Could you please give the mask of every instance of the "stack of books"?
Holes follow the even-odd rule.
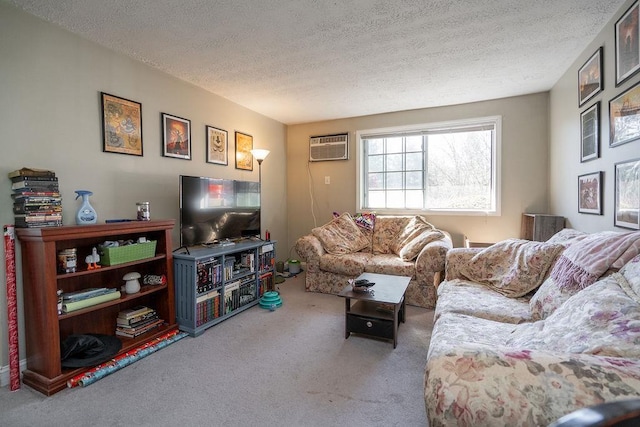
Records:
[[[22,228],[52,227],[62,225],[62,214],[61,197],[59,191],[58,179],[53,171],[38,169],[23,168],[10,172],[8,175],[12,183],[12,196],[14,203],[13,209],[15,217],[15,227]]]
[[[160,326],[164,323],[164,320],[159,318],[156,310],[145,306],[138,306],[133,308],[121,311],[118,315],[115,334],[122,337],[133,338],[148,332]]]
[[[67,313],[71,312],[102,303],[120,298],[121,294],[117,288],[90,288],[79,291],[64,293],[62,295],[62,312]]]

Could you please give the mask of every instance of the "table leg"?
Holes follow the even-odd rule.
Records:
[[[394,304],[394,309],[393,330],[393,345],[394,349],[396,348],[397,344],[398,324],[399,315],[399,308],[400,304]]]
[[[350,298],[345,298],[345,339],[349,338],[350,334],[350,332],[348,328],[348,314],[350,310]]]

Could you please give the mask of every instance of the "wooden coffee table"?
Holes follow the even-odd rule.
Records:
[[[366,279],[376,284],[364,292],[356,292],[352,291],[351,285],[347,285],[337,296],[345,298],[345,340],[349,337],[351,333],[355,333],[392,341],[395,349],[397,345],[397,333],[399,321],[405,322],[405,293],[411,278],[406,276],[399,276],[371,273],[363,273],[356,279]],[[356,300],[353,304],[350,300]]]

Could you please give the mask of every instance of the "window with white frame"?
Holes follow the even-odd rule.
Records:
[[[416,212],[499,215],[499,163],[501,118],[497,116],[452,122],[428,124],[408,127],[379,129],[357,132],[359,163],[358,183],[359,197],[359,209],[381,212]]]

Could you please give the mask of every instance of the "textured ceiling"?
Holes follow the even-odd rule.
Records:
[[[624,3],[618,0],[261,0],[2,0],[84,37],[286,124],[290,124],[462,103],[512,96],[549,90]]]

